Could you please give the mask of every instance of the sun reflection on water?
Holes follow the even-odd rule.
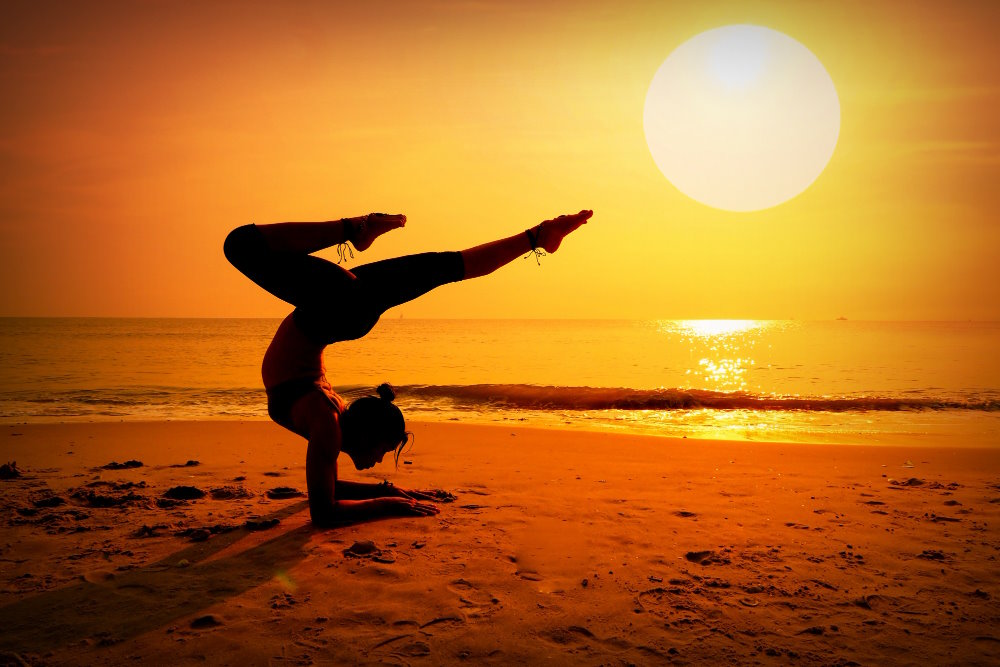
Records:
[[[691,364],[684,372],[690,381],[687,388],[729,392],[754,390],[751,386],[751,372],[755,366],[754,351],[766,330],[774,326],[774,322],[763,320],[665,320],[657,323],[661,333],[680,340],[688,345]]]
[[[700,338],[720,338],[743,333],[767,327],[770,322],[759,320],[730,320],[715,319],[711,320],[674,320],[664,324],[673,324],[675,328],[671,329],[661,329],[672,333],[693,336]]]

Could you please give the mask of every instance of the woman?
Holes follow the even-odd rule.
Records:
[[[520,234],[458,252],[422,253],[361,265],[351,271],[309,254],[338,244],[342,255],[348,241],[359,251],[365,251],[381,234],[405,226],[406,216],[377,213],[327,222],[292,222],[238,227],[228,235],[223,249],[227,258],[243,274],[275,296],[296,307],[280,325],[263,359],[262,376],[268,399],[268,413],[276,423],[307,439],[306,476],[312,522],[322,524],[395,515],[422,516],[437,514],[437,507],[420,501],[440,499],[444,492],[405,491],[387,484],[368,484],[338,480],[336,460],[341,450],[350,456],[359,471],[372,467],[391,451],[397,459],[408,438],[402,414],[393,403],[394,394],[389,384],[378,387],[378,395],[359,398],[347,406],[326,379],[322,352],[328,344],[360,338],[371,330],[385,310],[411,300],[443,284],[483,276],[529,252],[556,252],[565,236],[583,225],[593,213],[587,210],[545,221]]]

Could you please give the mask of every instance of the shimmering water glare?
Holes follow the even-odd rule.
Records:
[[[350,400],[385,380],[397,385],[400,405],[409,419],[517,424],[689,437],[814,442],[896,442],[1000,445],[1000,323],[824,322],[736,320],[570,321],[408,320],[385,318],[365,339],[330,346],[326,356],[329,379]],[[145,419],[266,419],[259,363],[279,320],[139,319],[0,319],[0,418],[1,422]]]

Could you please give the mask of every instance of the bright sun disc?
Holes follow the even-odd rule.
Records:
[[[759,26],[731,25],[704,32],[681,44],[662,64],[649,86],[644,109],[644,132],[654,160],[667,179],[687,196],[715,208],[734,211],[750,211],[772,207],[800,194],[820,175],[832,156],[840,130],[840,105],[834,84],[822,64],[804,45],[782,33]]]

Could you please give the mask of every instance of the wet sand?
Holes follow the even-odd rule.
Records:
[[[394,470],[391,461],[362,474],[341,457],[342,478],[392,482],[406,488],[443,487],[458,496],[434,518],[400,518],[323,530],[310,528],[304,500],[304,442],[268,422],[198,422],[0,426],[3,462],[16,461],[22,476],[0,480],[0,662],[19,664],[156,664],[204,662],[211,664],[707,664],[1000,664],[1000,449],[964,448],[723,442],[454,424],[414,424],[416,443]]]

